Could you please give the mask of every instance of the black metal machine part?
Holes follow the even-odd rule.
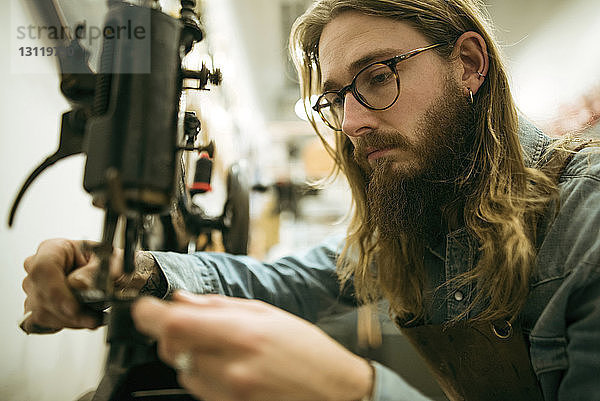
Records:
[[[140,43],[129,41],[104,39],[91,114],[85,129],[84,148],[87,158],[84,173],[84,188],[93,196],[93,204],[106,210],[106,218],[103,240],[95,251],[102,262],[95,288],[88,301],[97,304],[103,301],[110,306],[107,339],[109,350],[104,375],[92,399],[96,401],[147,399],[158,391],[180,389],[170,368],[160,363],[152,342],[137,332],[131,318],[130,308],[134,298],[119,296],[114,290],[107,273],[118,215],[126,219],[123,266],[126,274],[134,271],[134,255],[143,226],[143,215],[168,212],[175,194],[175,185],[178,175],[178,141],[182,138],[178,128],[179,105],[182,89],[182,58],[191,48],[196,38],[202,38],[202,33],[195,35],[184,34],[195,26],[200,33],[199,25],[173,18],[152,7],[142,7],[119,1],[110,0],[106,25],[117,25],[129,22],[150,28],[149,41]],[[187,400],[193,399],[180,390],[176,399]],[[144,378],[143,383],[152,383],[151,389],[133,378]],[[136,397],[140,390],[151,396]],[[96,293],[101,299],[92,299]],[[145,60],[149,65],[140,65]]]
[[[8,225],[13,223],[18,204],[28,187],[43,170],[63,158],[79,153],[85,153],[87,157],[84,174],[84,187],[92,196],[94,205],[106,210],[102,241],[92,249],[101,261],[94,289],[76,294],[88,307],[100,309],[110,308],[107,339],[109,351],[105,372],[97,390],[81,399],[96,401],[151,400],[193,400],[177,384],[174,371],[158,360],[154,343],[135,330],[129,310],[135,297],[116,294],[108,274],[110,257],[120,217],[126,221],[123,264],[125,273],[134,271],[134,254],[143,236],[145,216],[168,214],[176,198],[183,199],[177,190],[183,174],[180,163],[181,152],[194,144],[183,143],[179,108],[184,79],[193,79],[198,83],[193,89],[205,89],[207,85],[221,83],[219,70],[211,71],[204,67],[196,72],[182,69],[182,59],[204,35],[195,11],[195,0],[182,0],[181,17],[177,19],[161,12],[154,0],[134,3],[123,0],[107,0],[106,26],[131,22],[150,28],[148,40],[139,43],[108,38],[104,39],[99,72],[94,74],[87,64],[88,52],[73,38],[62,44],[71,49],[73,57],[60,57],[59,62],[61,73],[61,90],[73,109],[63,115],[59,148],[30,175],[18,194],[11,210]],[[248,237],[248,189],[239,166],[232,166],[228,175],[228,198],[221,218],[202,220],[190,204],[182,203],[185,211],[197,230],[202,226],[222,230],[226,249],[234,253],[246,253]],[[39,13],[56,26],[63,23],[53,1],[35,0]],[[146,59],[148,66],[140,65]]]

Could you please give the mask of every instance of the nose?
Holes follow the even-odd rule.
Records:
[[[372,109],[370,110],[361,104],[354,96],[351,91],[345,94],[344,105],[344,114],[342,124],[342,132],[351,138],[355,137],[359,137],[372,130],[375,122]]]

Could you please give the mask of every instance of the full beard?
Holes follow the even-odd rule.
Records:
[[[400,132],[373,132],[366,136],[364,142],[359,142],[356,147],[354,157],[367,179],[366,197],[369,222],[378,234],[379,240],[390,241],[397,241],[402,238],[417,240],[432,239],[443,234],[449,224],[449,211],[454,210],[455,220],[464,198],[464,192],[459,191],[458,185],[472,159],[474,134],[474,115],[472,106],[457,84],[452,79],[446,79],[445,94],[432,104],[418,124],[419,128],[416,137],[421,139],[412,144]],[[365,150],[367,146],[382,148],[392,147],[403,150],[409,150],[414,159],[410,162],[400,161],[389,158],[381,158],[371,167],[367,161]]]

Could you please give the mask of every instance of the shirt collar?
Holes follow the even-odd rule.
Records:
[[[523,152],[523,156],[526,167],[534,168],[540,165],[546,151],[552,140],[530,122],[520,115],[519,120],[519,138]]]

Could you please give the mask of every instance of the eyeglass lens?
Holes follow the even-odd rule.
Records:
[[[361,72],[355,77],[353,94],[360,103],[367,107],[377,110],[385,109],[393,104],[397,98],[399,93],[399,85],[397,77],[393,69],[389,65],[376,63],[370,66]],[[337,92],[330,92],[321,97],[319,104],[319,108],[321,115],[332,128],[340,130],[344,116],[344,107],[345,99],[341,98]]]

